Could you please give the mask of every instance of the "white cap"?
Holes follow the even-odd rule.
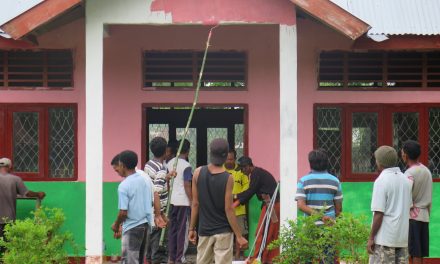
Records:
[[[0,167],[11,167],[11,160],[7,158],[1,158],[0,161]]]

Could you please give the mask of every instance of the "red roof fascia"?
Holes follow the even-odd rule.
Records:
[[[27,49],[34,48],[35,46],[35,45],[27,41],[21,40],[7,39],[9,38],[0,37],[0,49]]]
[[[77,5],[82,2],[80,0],[46,0],[18,16],[1,26],[0,25],[1,29],[9,35],[14,39],[18,39],[22,37],[35,29],[45,23],[51,20],[64,12]]]
[[[315,18],[332,28],[343,34],[353,40],[358,38],[367,32],[371,28],[368,24],[358,18],[329,0],[289,0],[293,3],[298,7]]]

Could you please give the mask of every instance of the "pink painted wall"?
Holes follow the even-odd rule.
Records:
[[[289,0],[248,0],[244,1],[230,0],[211,0],[207,1],[193,0],[154,0],[151,6],[151,11],[164,11],[171,14],[174,23],[202,23],[206,25],[210,25],[217,24],[223,21],[263,23],[267,23],[291,25],[295,25],[294,6]]]
[[[74,89],[67,91],[30,90],[4,90],[0,91],[0,103],[78,103],[78,181],[85,181],[85,89],[84,91],[85,84],[85,55],[84,20],[80,19],[58,28],[38,37],[39,46],[36,48],[47,49],[72,49],[74,56]]]
[[[420,91],[395,91],[391,92],[383,91],[368,91],[364,92],[354,91],[317,91],[318,58],[320,50],[341,50],[350,49],[352,42],[343,36],[322,25],[310,20],[302,19],[297,20],[298,32],[298,122],[299,126],[298,135],[298,163],[299,177],[305,174],[309,171],[309,167],[307,157],[308,152],[313,149],[313,105],[316,103],[411,103],[440,102],[440,95],[438,92]]]
[[[193,91],[142,91],[141,59],[143,50],[154,49],[170,50],[181,49],[203,50],[209,27],[199,26],[112,26],[110,30],[110,36],[104,39],[104,181],[120,181],[119,176],[111,169],[110,162],[113,156],[122,150],[131,149],[140,154],[141,150],[142,103],[162,103],[187,104],[193,101]],[[251,26],[222,26],[214,30],[211,45],[211,50],[239,50],[248,52],[248,91],[223,92],[204,91],[200,93],[200,103],[205,104],[248,104],[249,116],[249,154],[254,159],[254,163],[269,170],[278,178],[279,174],[279,99],[278,26],[260,25]]]

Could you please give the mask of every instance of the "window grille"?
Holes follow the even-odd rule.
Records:
[[[409,88],[423,89],[436,88],[440,88],[440,52],[353,52],[331,51],[321,53],[319,59],[319,66],[318,87],[325,89],[331,88],[354,89],[380,89],[395,90]]]
[[[163,88],[167,87],[180,88],[196,88],[203,57],[203,52],[183,51],[145,51],[143,57],[143,69],[144,87],[148,87]],[[246,53],[235,51],[219,51],[217,52],[208,52],[204,72],[202,78],[201,87],[205,89],[232,88],[242,88],[246,86],[246,78],[247,58]]]
[[[6,88],[30,88],[43,87],[51,89],[69,88],[73,88],[73,59],[71,51],[69,50],[25,51],[18,50],[8,51],[0,50],[0,86]]]

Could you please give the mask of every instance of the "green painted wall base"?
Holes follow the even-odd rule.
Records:
[[[53,207],[57,207],[63,209],[66,219],[66,220],[62,229],[70,232],[73,234],[75,241],[80,247],[80,252],[78,252],[80,256],[85,256],[85,184],[80,182],[26,182],[25,184],[29,190],[36,191],[43,191],[46,193],[46,197],[42,202],[42,206]],[[31,211],[35,210],[35,201],[31,200],[18,200],[17,205],[17,219],[21,219],[31,216]],[[69,254],[73,254],[73,252],[69,252]]]

